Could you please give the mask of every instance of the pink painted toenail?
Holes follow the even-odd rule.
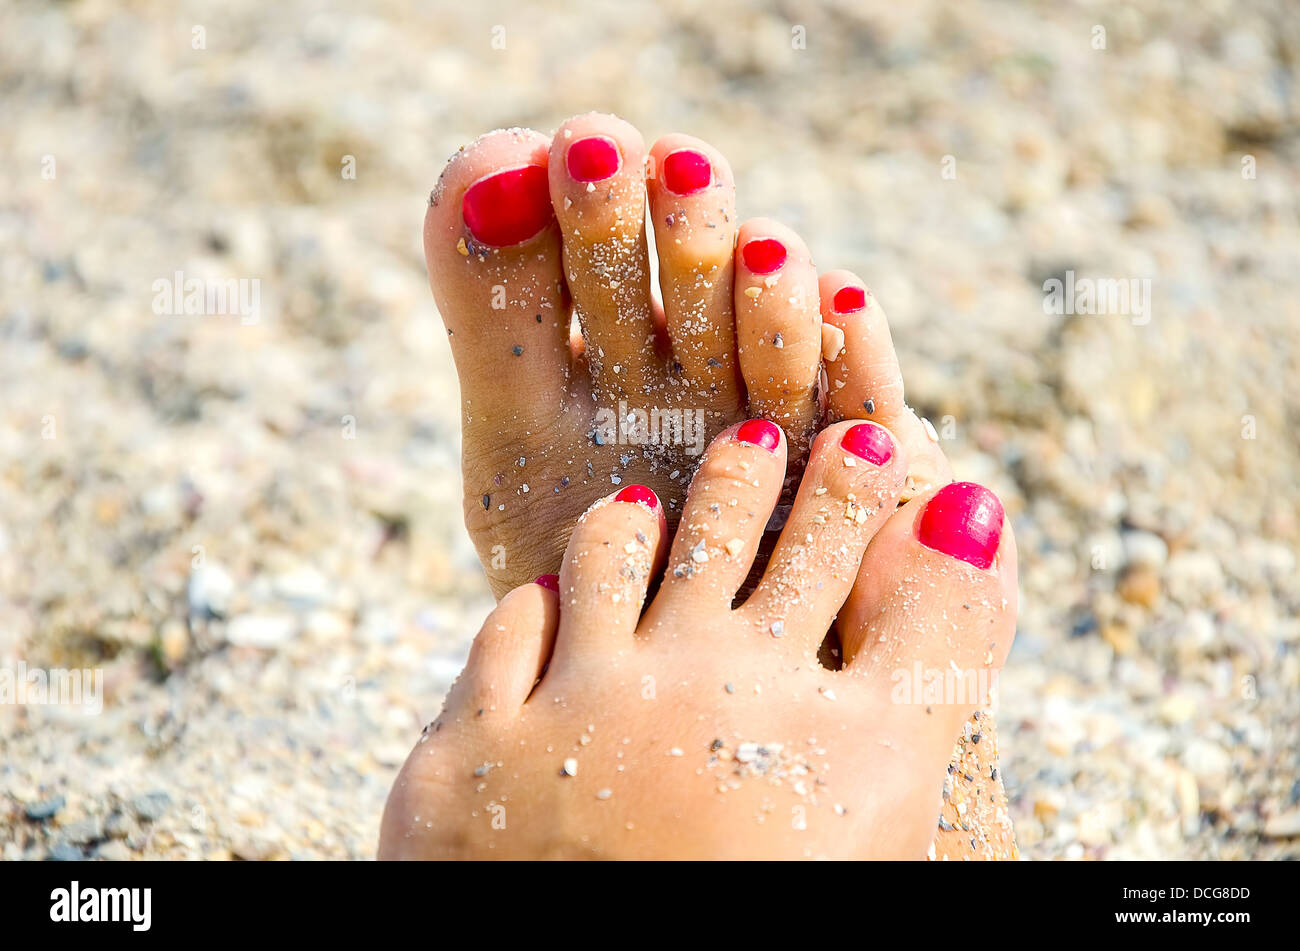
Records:
[[[770,452],[775,452],[781,442],[781,432],[779,427],[769,421],[758,419],[751,419],[742,424],[736,434],[737,441],[754,445],[760,446]]]
[[[536,578],[534,583],[545,588],[558,593],[559,589],[559,576],[555,574],[545,574]]]
[[[465,193],[462,203],[462,214],[466,226],[475,240],[487,246],[503,247],[519,243],[535,235],[548,225],[554,216],[550,201],[547,168],[537,165],[525,165],[500,171],[476,181]]]
[[[1004,516],[1003,506],[994,494],[978,484],[964,482],[950,484],[939,490],[927,504],[917,526],[918,539],[929,548],[944,553],[982,569],[990,568],[998,549]]]
[[[664,158],[662,171],[665,185],[671,191],[680,195],[690,195],[705,188],[712,182],[712,167],[710,161],[703,153],[689,149],[682,149],[671,153]]]
[[[844,314],[860,310],[865,306],[866,298],[865,289],[854,286],[845,286],[835,293],[833,300],[833,310],[837,313]]]
[[[594,182],[610,177],[618,171],[621,165],[621,157],[618,147],[612,139],[602,136],[593,136],[575,141],[568,149],[566,161],[570,176],[580,182]]]
[[[659,501],[654,491],[643,485],[629,485],[615,496],[615,501],[643,504],[653,511],[657,510],[659,506]]]
[[[742,257],[745,265],[750,271],[760,274],[767,274],[775,271],[783,265],[787,256],[787,251],[783,244],[774,238],[760,238],[749,241],[742,249]]]
[[[841,440],[841,447],[856,456],[866,460],[877,466],[884,466],[893,456],[893,442],[888,432],[883,427],[867,423],[854,426],[845,432]]]

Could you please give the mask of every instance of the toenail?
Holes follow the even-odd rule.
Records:
[[[559,589],[559,576],[555,574],[545,574],[538,576],[533,583],[558,593]]]
[[[621,158],[619,150],[614,140],[604,136],[592,136],[575,141],[568,149],[566,161],[570,176],[579,182],[594,182],[610,177],[618,171],[621,165]]]
[[[787,252],[783,244],[774,238],[760,238],[749,241],[742,250],[742,255],[745,266],[752,272],[763,274],[774,272],[782,266],[786,260]]]
[[[893,456],[893,442],[888,432],[881,426],[865,423],[854,426],[846,431],[841,440],[841,447],[856,456],[866,460],[877,466],[884,466]]]
[[[833,310],[837,313],[850,313],[861,309],[865,306],[866,296],[864,288],[853,286],[845,286],[835,293],[833,300]]]
[[[990,568],[998,549],[1004,516],[1003,506],[994,494],[978,484],[963,482],[950,484],[939,490],[928,502],[917,524],[917,535],[922,544],[983,569]]]
[[[476,242],[493,247],[503,247],[519,243],[535,235],[548,225],[553,216],[546,167],[537,165],[525,165],[500,171],[480,179],[468,188],[462,201],[462,214],[466,226]]]
[[[760,419],[751,419],[742,424],[736,434],[737,441],[754,445],[760,446],[770,452],[775,452],[781,442],[781,432],[779,427],[769,421]]]
[[[682,149],[671,153],[664,158],[662,165],[664,183],[669,190],[680,195],[690,195],[705,188],[712,182],[712,167],[708,158],[701,152],[689,149]]]
[[[656,511],[659,506],[659,501],[655,492],[647,486],[641,485],[630,485],[619,492],[615,497],[616,502],[641,503],[652,511]]]

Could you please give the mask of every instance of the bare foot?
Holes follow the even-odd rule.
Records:
[[[789,229],[763,218],[737,226],[734,185],[727,160],[706,143],[683,135],[664,136],[647,153],[636,130],[612,116],[588,115],[566,121],[552,140],[526,129],[489,133],[451,159],[430,199],[424,238],[431,283],[451,339],[464,402],[464,473],[466,522],[497,596],[535,576],[555,571],[574,522],[590,501],[622,483],[648,483],[663,500],[670,531],[703,446],[719,429],[746,415],[762,416],[781,425],[790,441],[790,477],[798,475],[811,434],[822,419],[869,418],[892,428],[910,459],[903,500],[952,480],[951,469],[931,434],[903,401],[903,384],[885,316],[862,280],[841,270],[817,277],[805,244]],[[995,858],[1016,854],[996,759],[996,729],[988,712],[962,729],[950,768],[950,798],[936,831],[937,858]],[[662,307],[651,294],[644,221],[647,198],[658,250]],[[569,340],[570,312],[577,314],[582,339]],[[761,553],[764,557],[776,537],[770,532]]]
[[[903,494],[933,495],[931,483],[942,485],[951,480],[951,469],[928,425],[917,418],[904,402],[902,378],[886,315],[863,281],[850,271],[838,270],[821,275],[819,289],[827,344],[823,358],[828,381],[828,419],[871,418],[911,437],[900,439],[912,454],[921,446],[922,462],[909,465],[909,482]],[[956,739],[945,785],[943,810],[939,818],[932,857],[939,860],[1016,859],[1018,854],[999,765],[997,728],[990,706],[974,713]],[[859,613],[870,607],[854,597],[847,608],[850,627],[861,627]],[[858,590],[866,590],[865,577]]]
[[[899,691],[899,672],[959,670],[974,684],[1001,668],[1014,635],[1017,585],[1014,543],[997,499],[981,487],[956,483],[896,507],[906,479],[906,452],[885,428],[871,423],[839,422],[818,435],[790,517],[756,590],[739,608],[732,607],[785,478],[787,446],[779,427],[755,420],[727,428],[710,447],[692,484],[670,551],[662,504],[643,486],[626,487],[596,503],[577,521],[558,575],[512,590],[487,619],[439,718],[425,730],[391,791],[381,831],[380,857],[924,857],[930,850],[954,736],[983,698],[971,690]],[[816,660],[823,637],[840,609],[844,667],[829,671]],[[661,587],[641,616],[649,586],[662,577]]]
[[[557,566],[574,522],[593,500],[623,484],[646,483],[660,495],[672,527],[702,450],[719,430],[750,415],[770,419],[785,430],[796,475],[822,417],[823,312],[816,271],[803,240],[768,218],[739,223],[728,161],[707,143],[679,134],[662,137],[647,151],[637,130],[616,117],[594,114],[565,121],[552,139],[527,129],[492,132],[452,157],[431,196],[423,233],[431,286],[451,340],[463,401],[463,465],[466,524],[497,596]],[[917,419],[901,403],[901,381],[880,390],[875,418],[895,430],[915,461],[934,455]],[[656,238],[662,305],[652,295],[645,222],[648,207]],[[940,484],[950,478],[944,462],[923,481]],[[831,393],[837,417],[870,415],[860,406],[847,413]],[[577,316],[582,339],[570,340],[570,316]]]

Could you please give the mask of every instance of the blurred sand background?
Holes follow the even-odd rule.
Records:
[[[822,268],[849,267],[865,277],[891,317],[912,405],[938,425],[960,476],[992,484],[1014,520],[1022,561],[1020,633],[1001,687],[1002,764],[1024,855],[1031,858],[1300,857],[1300,584],[1297,580],[1300,303],[1299,11],[1292,2],[741,4],[726,2],[501,3],[131,2],[8,2],[0,13],[0,666],[103,668],[104,712],[0,705],[0,855],[4,857],[370,857],[387,788],[421,725],[434,715],[491,600],[460,520],[457,384],[424,273],[419,231],[428,192],[448,155],[483,131],[516,124],[547,130],[577,111],[615,111],[653,138],[675,129],[709,139],[731,158],[742,216],[776,216],[802,232]],[[1072,269],[1079,276],[1152,280],[1152,319],[1044,314],[1042,282]],[[259,280],[260,320],[154,314],[154,280],[187,277]]]

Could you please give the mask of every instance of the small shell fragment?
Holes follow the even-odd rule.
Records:
[[[822,350],[824,359],[829,362],[835,361],[843,351],[845,339],[843,330],[831,324],[822,324]]]

